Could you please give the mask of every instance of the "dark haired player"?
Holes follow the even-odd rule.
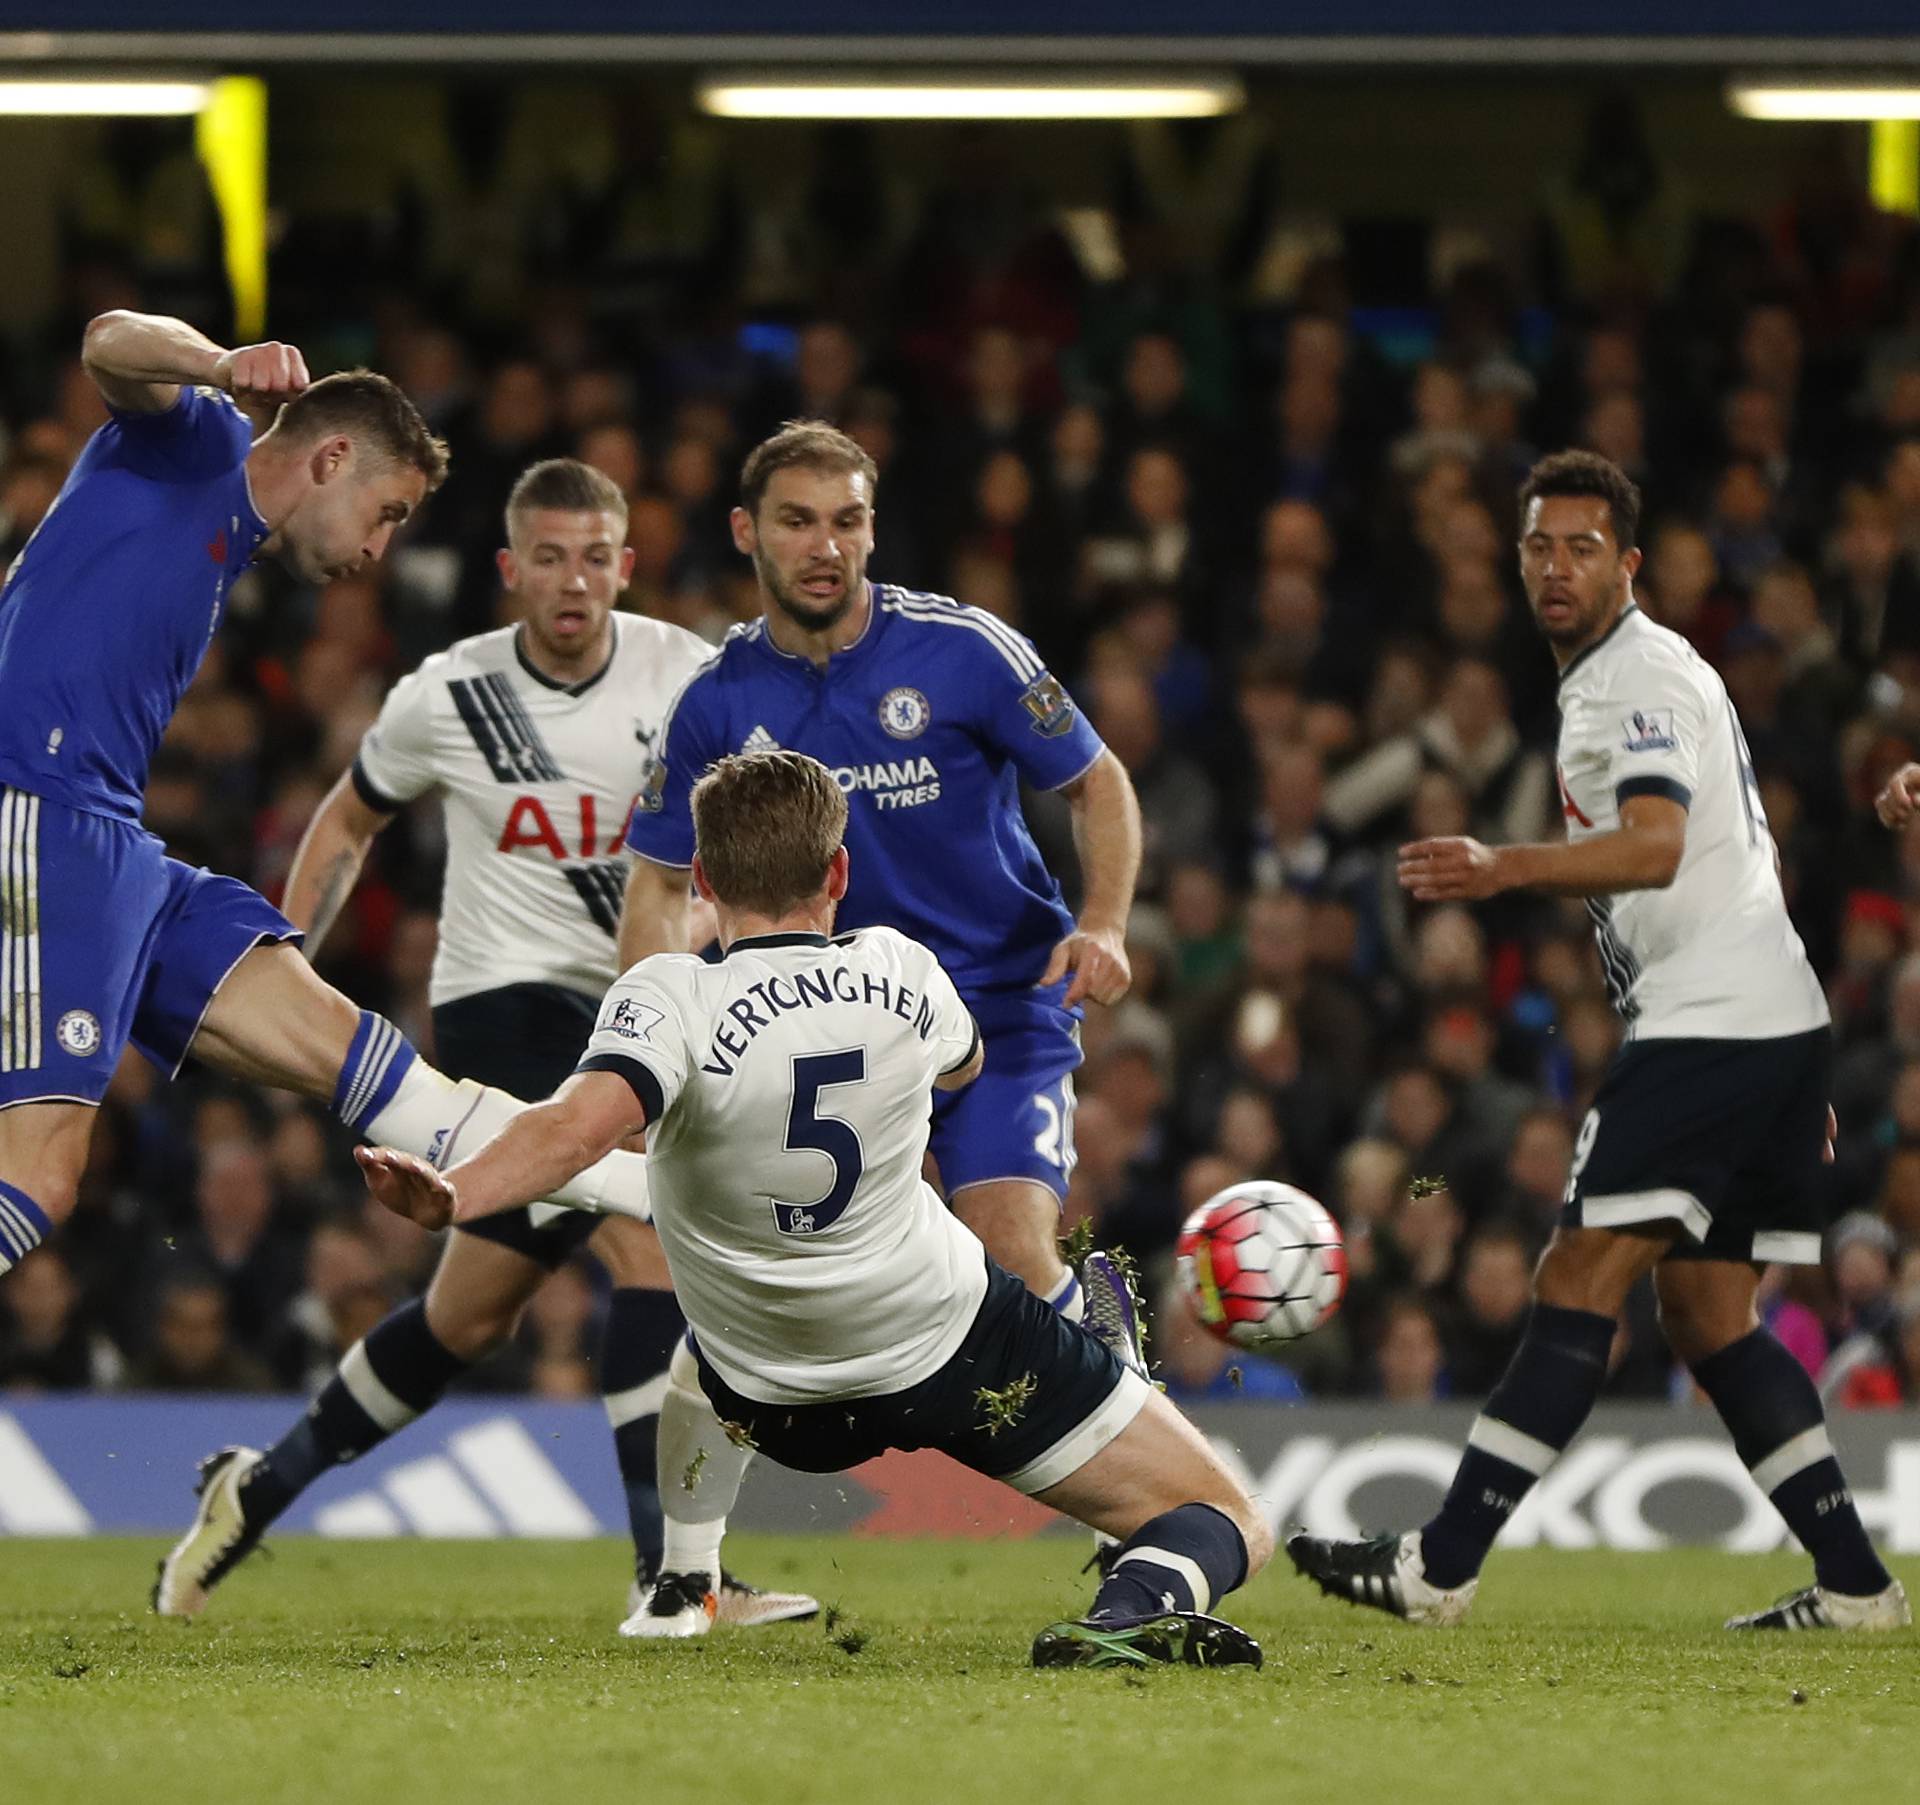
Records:
[[[677,698],[663,734],[646,805],[635,813],[628,843],[639,855],[629,887],[620,953],[627,965],[666,947],[656,927],[686,888],[693,849],[692,786],[717,759],[743,751],[790,748],[820,759],[847,796],[852,877],[840,915],[845,926],[891,925],[929,946],[950,973],[986,1038],[987,1067],[977,1084],[934,1099],[931,1149],[948,1202],[999,1263],[1072,1320],[1081,1320],[1142,1371],[1135,1307],[1122,1273],[1102,1252],[1071,1272],[1056,1247],[1060,1206],[1074,1165],[1073,1114],[1082,1001],[1118,1002],[1131,980],[1123,944],[1141,846],[1138,808],[1126,773],[1025,638],[985,610],[867,580],[875,533],[875,466],[859,445],[829,425],[790,423],[749,453],[731,522],[735,547],[753,560],[763,614],[735,630]],[[1021,781],[1067,798],[1082,866],[1083,900],[1076,922],[1029,834],[1018,802]],[[666,1573],[676,1572],[676,1503],[668,1498]]]
[[[1559,770],[1568,841],[1492,848],[1462,837],[1418,842],[1401,849],[1400,882],[1420,901],[1474,902],[1522,886],[1587,898],[1612,998],[1627,1031],[1579,1134],[1561,1223],[1536,1272],[1533,1310],[1519,1349],[1480,1415],[1440,1512],[1418,1531],[1349,1543],[1296,1535],[1287,1544],[1296,1567],[1330,1593],[1428,1625],[1455,1625],[1468,1613],[1481,1565],[1504,1524],[1584,1423],[1603,1384],[1619,1314],[1631,1285],[1652,1271],[1667,1339],[1719,1412],[1753,1478],[1815,1560],[1814,1584],[1728,1628],[1889,1630],[1911,1621],[1906,1596],[1872,1549],[1834,1454],[1814,1381],[1756,1317],[1755,1290],[1767,1262],[1818,1264],[1828,1212],[1822,1162],[1831,1158],[1830,1035],[1825,997],[1786,912],[1774,849],[1740,724],[1720,678],[1679,635],[1652,622],[1633,601],[1639,492],[1616,465],[1587,452],[1544,458],[1521,486],[1520,568],[1530,604],[1560,668]]]
[[[299,954],[294,926],[244,884],[172,861],[140,822],[149,761],[221,618],[233,580],[255,557],[269,557],[315,583],[371,564],[446,472],[445,450],[395,384],[363,371],[311,382],[299,351],[277,342],[225,351],[177,320],[113,312],[88,326],[83,359],[111,409],[0,589],[0,1272],[27,1255],[73,1207],[96,1107],[129,1040],[170,1076],[187,1059],[328,1103],[346,1125],[425,1152],[491,1132],[520,1107],[506,1094],[433,1072],[393,1026],[320,981]],[[644,1161],[624,1153],[569,1188],[562,1201],[645,1212]],[[242,403],[266,426],[258,438]]]
[[[841,916],[850,926],[882,921],[925,940],[943,958],[996,1051],[980,1084],[937,1103],[932,1147],[949,1200],[1007,1267],[1074,1319],[1081,1315],[1079,1284],[1055,1250],[1057,1208],[1072,1169],[1072,1075],[1080,1060],[1076,1031],[1081,1000],[1118,1001],[1128,983],[1123,937],[1138,860],[1138,813],[1126,775],[1026,639],[991,614],[935,596],[867,582],[875,519],[875,468],[859,446],[828,425],[803,421],[769,438],[748,457],[732,532],[759,577],[763,617],[737,629],[678,696],[663,736],[650,794],[629,831],[636,864],[621,952],[630,961],[653,949],[648,937],[664,899],[683,892],[692,851],[691,787],[712,763],[731,752],[789,747],[821,759],[850,798],[854,878]],[[1067,796],[1082,857],[1085,895],[1079,922],[1068,914],[1018,811],[1019,780]]]

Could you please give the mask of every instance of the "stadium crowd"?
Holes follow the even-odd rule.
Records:
[[[1762,221],[1696,221],[1676,271],[1635,255],[1636,195],[1596,197],[1619,257],[1600,271],[1576,212],[1549,223],[1538,268],[1462,263],[1416,309],[1374,309],[1339,255],[1309,260],[1279,303],[1134,219],[1126,276],[1097,281],[1047,208],[1003,168],[931,195],[887,259],[851,244],[814,267],[808,306],[742,318],[742,283],[696,247],[666,272],[566,255],[567,233],[528,246],[510,305],[484,287],[464,299],[391,248],[366,280],[327,285],[297,235],[276,278],[275,333],[394,374],[453,445],[453,475],[384,565],[315,593],[258,573],[246,580],[152,771],[147,820],[175,851],[277,893],[302,830],[396,677],[449,640],[496,623],[502,501],[535,458],[576,454],[628,493],[636,570],[625,604],[716,637],[757,605],[724,524],[743,450],[783,418],[825,417],[854,434],[881,466],[875,577],[987,607],[1031,636],[1134,776],[1147,828],[1127,1001],[1087,1019],[1070,1219],[1134,1253],[1150,1281],[1161,1373],[1180,1396],[1479,1396],[1510,1355],[1585,1109],[1618,1033],[1581,906],[1513,895],[1476,910],[1410,904],[1393,880],[1403,839],[1464,832],[1499,842],[1557,835],[1555,673],[1515,583],[1513,489],[1537,452],[1582,444],[1617,459],[1646,490],[1640,602],[1719,665],[1743,719],[1795,920],[1830,989],[1837,1037],[1838,1219],[1826,1263],[1769,1289],[1773,1326],[1842,1405],[1888,1405],[1920,1395],[1920,825],[1891,837],[1871,817],[1874,790],[1920,743],[1920,246],[1844,186]],[[77,1216],[0,1289],[0,1388],[303,1389],[431,1270],[432,1244],[364,1198],[341,1136],[292,1100],[157,1077],[131,1055],[102,1111]],[[1230,1354],[1173,1304],[1170,1247],[1188,1208],[1250,1175],[1289,1179],[1325,1199],[1345,1226],[1354,1278],[1344,1313],[1283,1365]],[[78,320],[106,304],[180,304],[134,256],[76,245],[66,311],[11,360],[0,462],[0,558],[30,534],[102,410],[77,363]],[[428,1047],[439,830],[425,807],[386,833],[322,960],[330,977]],[[597,1277],[588,1264],[557,1273],[486,1386],[587,1396]],[[1648,1304],[1622,1333],[1614,1392],[1665,1398],[1676,1384]],[[1073,872],[1065,810],[1035,796],[1028,816],[1054,869]]]

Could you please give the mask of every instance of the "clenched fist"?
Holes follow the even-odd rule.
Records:
[[[310,386],[311,379],[301,351],[290,345],[273,341],[229,350],[216,361],[214,376],[215,385],[226,389],[242,407],[275,407],[292,399]]]

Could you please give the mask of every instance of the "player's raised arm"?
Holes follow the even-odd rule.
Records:
[[[349,770],[341,776],[323,802],[300,841],[287,881],[282,913],[306,935],[304,949],[309,960],[313,961],[358,878],[373,839],[395,816],[370,805]]]
[[[431,1230],[469,1221],[544,1198],[647,1126],[647,1113],[630,1082],[616,1073],[599,1070],[576,1073],[548,1102],[526,1109],[474,1154],[442,1175],[424,1159],[387,1148],[356,1148],[356,1154],[370,1191],[385,1207]]]
[[[1074,976],[1064,999],[1069,1007],[1087,998],[1109,1006],[1123,999],[1132,979],[1124,941],[1141,857],[1142,833],[1138,801],[1126,769],[1111,751],[1104,751],[1086,771],[1061,789],[1069,803],[1083,881],[1083,902],[1074,933],[1057,946],[1041,983],[1050,984],[1071,972]]]
[[[84,365],[110,406],[129,413],[163,412],[173,406],[183,385],[208,385],[229,391],[244,410],[269,415],[311,384],[302,354],[293,346],[272,342],[226,350],[179,319],[118,310],[95,317],[86,328],[82,350]]]
[[[1398,880],[1418,901],[1479,901],[1509,889],[1531,888],[1566,896],[1593,896],[1664,887],[1673,882],[1685,852],[1688,810],[1670,797],[1648,794],[1631,797],[1621,804],[1619,829],[1577,842],[1489,847],[1465,836],[1431,839],[1403,846],[1399,852]]]

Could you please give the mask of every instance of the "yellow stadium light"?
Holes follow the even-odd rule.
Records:
[[[1883,119],[1872,122],[1869,161],[1869,189],[1876,206],[1882,211],[1920,219],[1920,119]]]
[[[267,94],[265,82],[255,77],[229,77],[212,84],[196,123],[196,150],[205,169],[223,225],[225,262],[233,303],[236,335],[242,342],[260,339],[265,329],[267,276]]]
[[[1114,120],[1209,117],[1235,111],[1245,103],[1241,83],[1225,77],[1184,77],[1170,81],[1087,81],[838,80],[772,77],[715,77],[698,84],[698,103],[707,113],[730,118],[830,120],[871,119],[920,120]]]
[[[197,114],[208,102],[209,86],[198,82],[147,80],[78,80],[29,79],[0,81],[0,116],[160,116]]]
[[[1751,119],[1773,121],[1844,121],[1867,122],[1920,119],[1920,86],[1866,85],[1843,83],[1784,83],[1747,81],[1730,84],[1726,94],[1733,111]]]

